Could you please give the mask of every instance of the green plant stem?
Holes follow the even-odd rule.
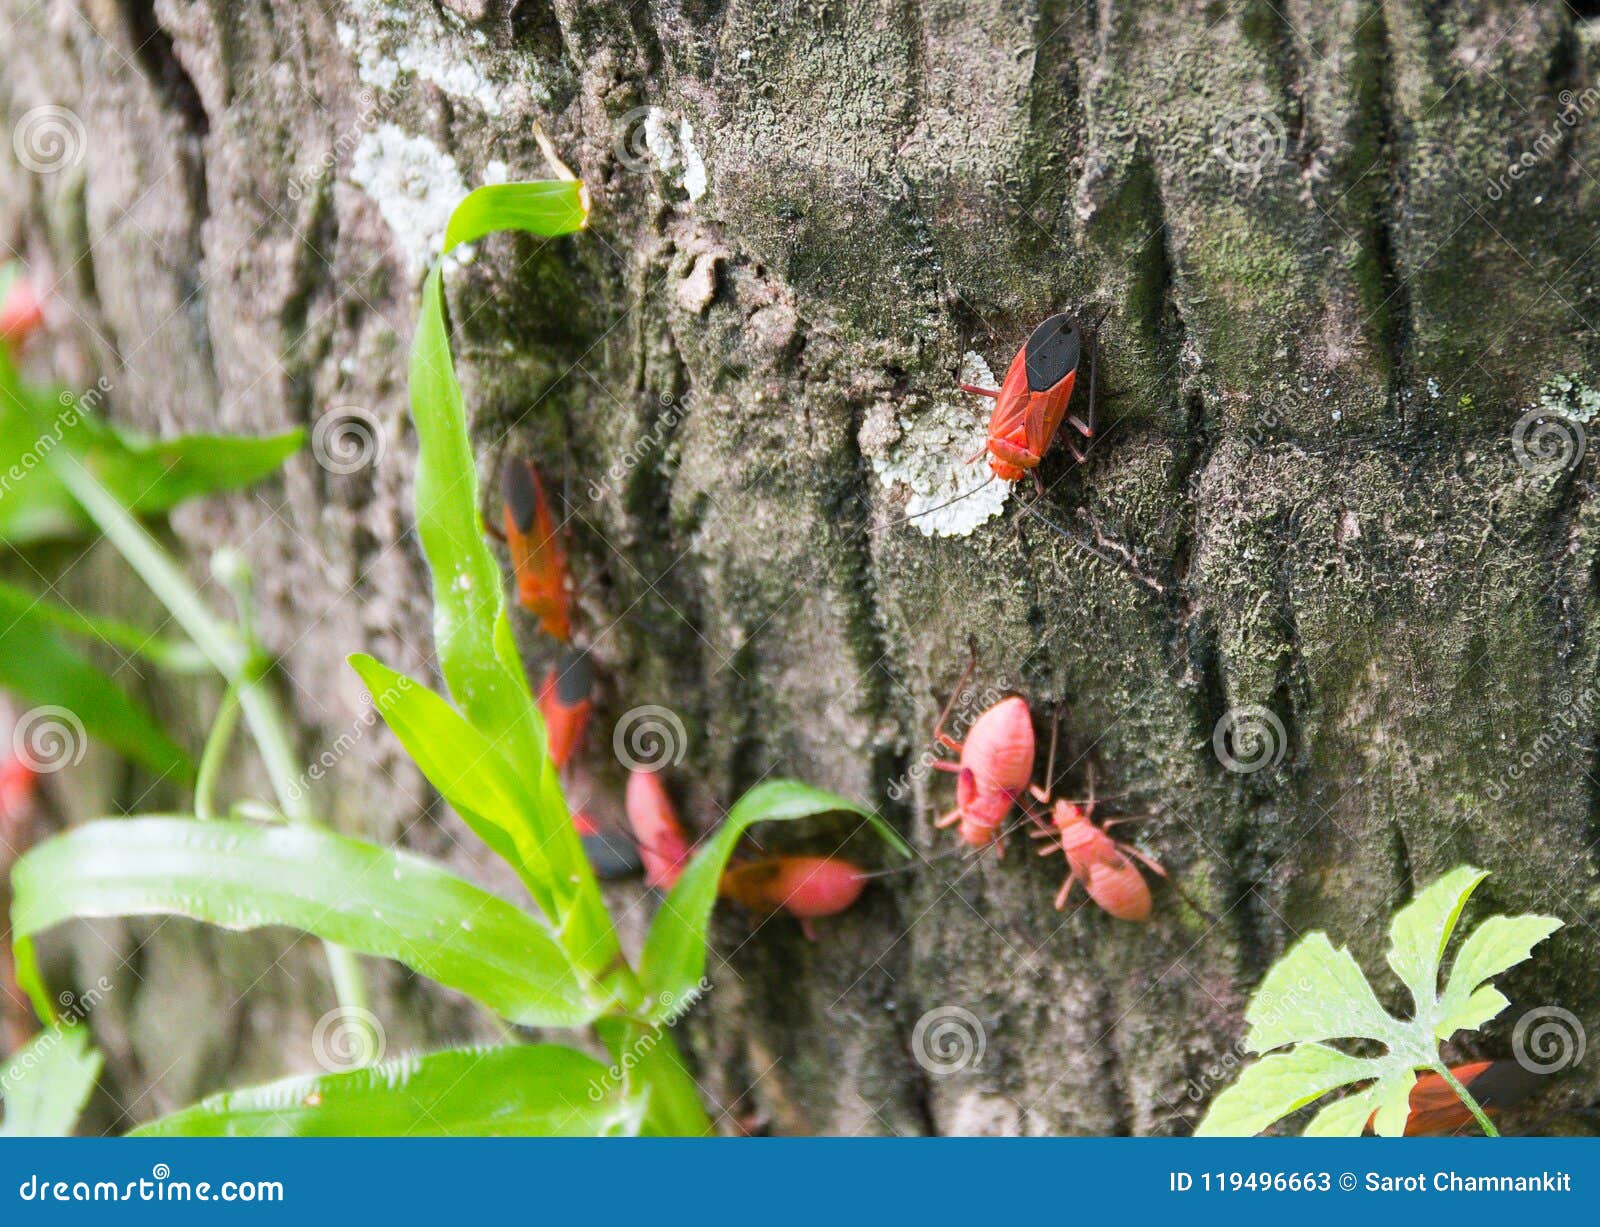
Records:
[[[1452,1089],[1458,1097],[1474,1116],[1486,1136],[1493,1137],[1501,1136],[1498,1130],[1465,1085],[1461,1083],[1442,1061],[1432,1067]]]
[[[58,449],[50,454],[49,462],[67,489],[233,689],[283,812],[290,821],[311,824],[316,820],[302,788],[285,717],[263,676],[261,653],[232,627],[212,613],[190,581],[151,534],[134,517],[69,450]],[[365,1015],[368,1000],[364,976],[355,954],[336,945],[323,943],[339,1003],[358,1020]],[[369,1059],[375,1051],[374,1039],[363,1025],[364,1056]]]
[[[198,768],[195,786],[195,811],[198,818],[209,822],[216,817],[214,801],[216,780],[238,721],[240,708],[236,692],[230,686],[225,693],[204,747]]]

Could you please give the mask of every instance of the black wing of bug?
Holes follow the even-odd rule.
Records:
[[[534,523],[537,505],[537,495],[531,465],[527,460],[508,455],[503,466],[503,496],[518,531],[525,534],[531,531]]]
[[[1051,316],[1036,327],[1025,345],[1025,360],[1030,392],[1043,392],[1055,387],[1078,367],[1081,353],[1081,330],[1074,316],[1064,313]]]
[[[568,647],[562,654],[557,663],[557,697],[563,706],[572,707],[590,698],[594,687],[594,675],[588,654],[582,650]]]

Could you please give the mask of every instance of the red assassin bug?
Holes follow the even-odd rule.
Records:
[[[1050,825],[1030,833],[1036,838],[1050,840],[1050,845],[1039,850],[1041,856],[1064,853],[1069,872],[1054,901],[1057,910],[1063,909],[1075,883],[1081,883],[1092,900],[1114,918],[1141,923],[1149,920],[1152,904],[1149,888],[1137,865],[1141,863],[1164,878],[1167,872],[1159,863],[1131,845],[1115,839],[1105,832],[1128,819],[1114,819],[1097,826],[1092,820],[1095,803],[1092,774],[1087,802],[1054,800]],[[1032,793],[1041,803],[1051,804],[1051,798],[1043,789],[1033,788]],[[1046,775],[1047,784],[1053,775],[1054,742]]]
[[[649,771],[633,770],[630,774],[625,796],[626,814],[644,863],[647,885],[667,890],[675,885],[690,857],[691,848],[670,798],[658,774]]]
[[[548,753],[558,771],[564,768],[576,751],[592,714],[593,673],[586,652],[568,647],[563,653],[558,666],[547,672],[538,689],[538,704],[546,725]]]
[[[539,474],[532,461],[508,456],[503,469],[504,536],[511,559],[519,604],[539,619],[542,630],[564,643],[571,640],[570,599],[565,549],[556,528]]]
[[[959,762],[934,761],[933,768],[957,775],[957,806],[934,822],[940,829],[957,823],[961,840],[977,848],[993,843],[1003,857],[1003,839],[997,837],[1006,816],[1031,783],[1035,749],[1032,719],[1025,700],[1012,695],[985,710],[973,723],[964,742],[956,740],[944,731],[944,725],[958,696],[976,664],[976,652],[941,713],[934,729],[935,743],[959,755]]]
[[[1037,467],[1065,419],[1085,438],[1093,438],[1093,426],[1068,411],[1084,346],[1081,327],[1074,315],[1063,313],[1051,316],[1038,325],[1012,361],[998,391],[964,383],[959,386],[966,392],[995,399],[986,445],[991,471],[1004,482],[1015,482]],[[1080,464],[1086,456],[1070,439],[1066,445]],[[1091,360],[1090,412],[1093,412],[1093,364]],[[1034,482],[1042,490],[1042,483],[1035,471]]]
[[[1545,1076],[1529,1070],[1514,1060],[1472,1062],[1451,1067],[1451,1071],[1489,1116],[1520,1103],[1541,1086]],[[1447,1136],[1477,1125],[1471,1112],[1439,1074],[1427,1073],[1418,1078],[1410,1093],[1408,1118],[1404,1130],[1404,1136]],[[1375,1112],[1368,1120],[1366,1129],[1374,1129]]]
[[[811,920],[845,911],[856,902],[869,879],[858,866],[839,857],[784,855],[732,867],[723,874],[719,886],[719,894],[762,916],[781,910],[798,919],[807,940],[817,940]]]
[[[42,304],[31,282],[26,277],[16,276],[10,283],[0,307],[0,345],[11,347],[19,346],[43,321]]]

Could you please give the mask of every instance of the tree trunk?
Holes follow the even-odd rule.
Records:
[[[612,728],[641,705],[667,707],[687,750],[671,778],[702,827],[769,772],[792,775],[879,804],[934,862],[881,880],[813,946],[787,921],[719,920],[710,994],[687,1028],[713,1109],[787,1133],[1183,1133],[1235,1073],[1248,992],[1297,934],[1324,927],[1378,976],[1388,915],[1418,887],[1463,861],[1490,869],[1484,902],[1570,922],[1504,985],[1514,1007],[1467,1051],[1505,1055],[1517,1020],[1542,1005],[1600,1024],[1600,789],[1594,778],[1600,520],[1582,434],[1595,405],[1595,121],[1600,32],[1566,5],[1372,0],[1189,3],[427,0],[3,0],[10,36],[0,95],[18,149],[50,119],[67,143],[0,169],[4,233],[54,291],[57,372],[83,387],[104,376],[114,417],[150,431],[325,426],[279,484],[175,517],[199,575],[210,547],[238,543],[251,560],[310,763],[333,757],[320,794],[339,827],[448,857],[505,882],[364,711],[344,654],[366,649],[415,674],[430,669],[430,601],[408,509],[415,448],[405,404],[405,361],[421,277],[451,204],[480,181],[544,177],[535,119],[594,193],[591,231],[553,243],[495,237],[448,277],[451,312],[487,490],[504,453],[530,454],[567,479],[581,630],[602,676],[603,700],[577,790],[601,817],[621,815]],[[57,944],[60,978],[114,983],[94,1017],[126,1124],[215,1088],[309,1066],[312,1024],[332,1001],[310,949],[174,924],[82,928]],[[931,724],[966,663],[969,636],[980,660],[969,691],[1026,695],[1043,739],[1059,706],[1063,790],[1096,785],[1171,875],[1147,927],[1050,905],[1062,871],[1013,840],[1006,857],[964,856],[931,818],[953,804],[950,778],[925,769]],[[955,389],[979,356],[998,374],[1042,317],[1102,310],[1099,433],[1083,467],[1058,443],[1041,466],[1046,495],[993,485],[907,525],[902,517],[977,484],[987,405]],[[467,1010],[385,969],[381,1008],[391,1052],[488,1034]],[[890,865],[871,837],[811,823],[783,839]],[[1564,1078],[1547,1102],[1592,1102],[1600,1063]],[[353,472],[333,453],[342,426],[377,440]],[[615,894],[637,932],[650,904],[631,886]],[[525,623],[530,659],[550,657]]]

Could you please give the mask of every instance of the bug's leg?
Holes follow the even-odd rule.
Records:
[[[997,400],[1000,394],[998,390],[981,387],[970,383],[959,383],[959,389],[965,392]]]
[[[939,715],[934,731],[934,741],[959,754],[963,746],[944,731],[944,726],[957,700],[974,670],[977,662],[976,639],[969,639],[970,660],[968,664]]]
[[[1169,877],[1166,869],[1157,861],[1130,844],[1118,843],[1119,850],[1125,854],[1133,857],[1152,871],[1164,878]]]
[[[807,941],[815,943],[819,940],[811,919],[810,917],[801,917],[799,920],[799,926],[803,935]]]
[[[1030,470],[1037,496],[1043,498],[1046,493],[1046,489],[1037,468]]]
[[[960,807],[956,807],[945,814],[934,820],[934,826],[939,829],[947,828],[955,824],[961,818],[961,812]]]
[[[503,543],[507,542],[506,533],[486,516],[480,515],[480,522],[483,532],[487,535]]]
[[[1055,898],[1054,905],[1056,910],[1060,911],[1064,909],[1066,903],[1076,882],[1076,877],[1070,873],[1067,877]]]

